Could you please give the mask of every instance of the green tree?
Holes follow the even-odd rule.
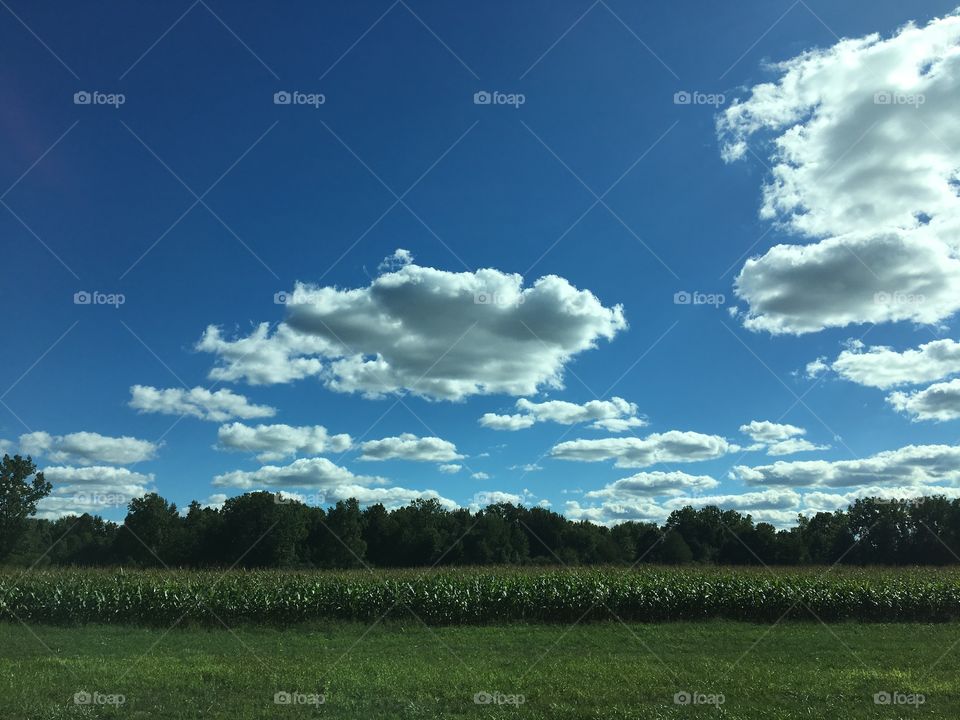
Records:
[[[0,465],[0,561],[9,556],[24,530],[25,520],[36,512],[37,502],[50,493],[52,488],[51,484],[45,480],[42,472],[37,472],[36,466],[30,457],[23,458],[19,454],[12,457],[5,454]]]
[[[843,559],[850,561],[852,553],[851,549],[856,541],[850,526],[850,520],[847,514],[838,510],[833,513],[819,512],[812,517],[799,516],[799,530],[805,549],[806,557],[814,564],[833,564]]]
[[[693,553],[682,535],[677,530],[670,530],[666,534],[662,543],[659,554],[659,558],[663,563],[670,564],[685,564],[693,561]]]
[[[326,566],[342,568],[347,567],[359,567],[365,565],[366,545],[363,536],[364,521],[359,506],[359,502],[354,498],[338,501],[335,506],[329,509],[322,523],[326,532],[320,535],[323,540],[321,562]]]
[[[308,532],[309,508],[304,504],[273,493],[261,491],[246,494],[226,500],[222,511],[224,539],[228,545],[226,553],[230,564],[236,563],[242,567],[292,567],[302,563],[302,546]]]
[[[224,541],[223,524],[223,517],[218,508],[204,507],[197,501],[191,501],[184,522],[186,563],[195,566],[227,565],[225,548],[229,545]]]
[[[126,519],[117,536],[117,555],[122,559],[146,566],[156,566],[177,564],[183,553],[184,534],[182,530],[182,522],[178,514],[176,505],[167,501],[156,493],[150,493],[142,497],[132,499],[129,504]]]
[[[364,523],[363,538],[366,545],[366,554],[371,564],[381,567],[393,566],[398,564],[396,560],[399,525],[382,504],[378,503],[368,507],[363,514]],[[320,528],[323,533],[328,534],[327,530]]]

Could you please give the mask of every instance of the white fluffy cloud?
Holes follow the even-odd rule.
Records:
[[[456,446],[452,443],[437,437],[420,437],[409,433],[405,433],[398,436],[364,442],[360,446],[362,451],[361,460],[378,461],[397,459],[416,461],[444,462],[461,459],[465,457],[457,452]]]
[[[454,474],[459,473],[463,466],[459,464],[442,464],[437,467],[441,473],[448,474]]]
[[[805,434],[806,431],[802,428],[793,425],[773,422],[769,421],[757,421],[755,420],[740,427],[740,432],[747,435],[757,442],[765,444],[773,443],[785,440],[796,436]]]
[[[655,471],[638,473],[632,476],[618,480],[600,489],[585,493],[584,498],[626,503],[641,498],[682,495],[686,493],[697,492],[714,489],[720,483],[708,475],[691,475],[680,471],[666,472]]]
[[[221,363],[208,374],[212,380],[232,382],[244,380],[252,385],[287,383],[320,374],[325,366],[318,357],[335,353],[335,347],[324,339],[301,334],[284,324],[280,324],[272,334],[269,323],[260,323],[248,337],[229,340],[225,338],[220,328],[212,326],[207,327],[196,349],[217,355]]]
[[[399,487],[338,486],[326,492],[326,502],[331,504],[354,497],[362,505],[382,504],[389,509],[405,506],[418,499],[431,500],[437,500],[441,506],[449,510],[453,510],[459,507],[456,502],[443,496],[432,490],[416,490]]]
[[[741,512],[762,511],[768,510],[775,511],[781,511],[799,507],[801,502],[801,495],[794,491],[777,489],[754,492],[710,496],[688,497],[679,497],[666,501],[665,506],[670,510],[678,509],[686,506],[703,507],[712,505],[725,509],[733,509]]]
[[[205,508],[216,509],[221,509],[226,501],[230,497],[224,493],[216,493],[208,496],[207,501],[201,505]]]
[[[459,507],[456,502],[444,497],[432,490],[419,491],[400,487],[369,487],[361,485],[338,485],[326,489],[319,493],[302,493],[286,491],[274,491],[285,500],[294,500],[311,506],[331,506],[342,500],[355,499],[363,506],[381,503],[389,510],[408,505],[416,499],[437,500],[441,506],[449,510],[454,510]],[[221,493],[209,495],[205,507],[222,508],[229,496]]]
[[[901,352],[885,346],[876,346],[865,348],[862,342],[854,341],[831,363],[813,361],[807,368],[809,375],[814,376],[829,369],[845,379],[864,386],[886,389],[897,386],[926,383],[943,379],[960,372],[960,343],[950,339],[932,341]]]
[[[267,465],[255,471],[233,471],[216,476],[213,480],[213,485],[242,488],[249,488],[257,486],[274,486],[320,488],[331,488],[341,485],[356,485],[381,484],[385,482],[384,478],[357,475],[325,458],[300,458],[285,466]]]
[[[478,471],[471,474],[471,478],[477,480],[485,480],[490,479],[490,475],[482,471]]]
[[[960,446],[936,445],[911,445],[895,450],[885,451],[863,459],[832,461],[819,460],[786,462],[778,461],[770,465],[753,467],[736,466],[732,473],[749,485],[761,486],[810,487],[851,487],[882,484],[894,484],[904,486],[960,480]]]
[[[572,520],[584,520],[603,525],[611,525],[629,521],[642,522],[650,522],[660,524],[665,520],[668,513],[663,507],[651,501],[640,499],[627,502],[611,501],[596,505],[584,506],[576,501],[566,501],[564,513],[566,517]]]
[[[119,484],[128,485],[147,485],[153,481],[153,474],[146,474],[133,471],[127,468],[108,466],[86,466],[82,467],[66,466],[49,466],[42,469],[45,479],[55,485],[71,485],[82,484],[87,487],[105,488],[114,487]]]
[[[401,487],[384,487],[386,479],[378,477],[357,475],[325,458],[300,458],[285,466],[266,465],[254,471],[234,471],[217,476],[212,480],[215,486],[240,488],[248,491],[260,488],[306,488],[316,491],[310,497],[313,504],[333,505],[340,500],[355,498],[363,505],[381,503],[390,508],[406,505],[418,498],[435,499],[448,509],[456,508],[457,504],[432,490],[413,490]],[[288,496],[303,499],[302,495],[295,493],[284,493]]]
[[[234,418],[249,419],[273,416],[277,411],[272,407],[251,404],[248,399],[227,389],[221,389],[213,392],[201,387],[160,389],[148,386],[136,385],[131,387],[131,398],[129,406],[143,413],[156,413],[172,415],[185,415],[216,422],[225,422]]]
[[[801,513],[809,517],[817,513],[844,510],[858,498],[873,497],[884,499],[907,499],[940,495],[952,499],[960,497],[960,488],[926,484],[896,486],[869,485],[847,492],[816,490],[801,493],[794,489],[777,487],[759,491],[708,496],[682,496],[670,498],[660,504],[648,498],[615,492],[608,493],[596,492],[587,494],[586,498],[602,500],[597,504],[584,506],[575,501],[566,503],[566,516],[574,520],[585,519],[601,524],[611,525],[627,521],[654,522],[662,524],[671,512],[687,506],[698,508],[713,505],[725,510],[734,510],[751,516],[755,522],[767,522],[779,527],[788,527],[797,524],[797,516]]]
[[[37,518],[54,519],[67,515],[88,513],[101,515],[112,510],[123,510],[133,498],[139,497],[156,490],[152,486],[154,475],[139,473],[125,468],[106,466],[50,466],[42,469],[44,477],[53,486],[50,494],[38,503]]]
[[[710,496],[676,497],[660,504],[647,498],[604,498],[602,503],[584,506],[575,501],[567,501],[565,512],[567,517],[574,520],[586,520],[608,526],[629,521],[663,524],[671,512],[687,506],[698,508],[713,504],[725,510],[732,510],[751,515],[755,522],[768,522],[780,526],[795,525],[800,510],[800,496],[792,491],[778,490],[737,494]]]
[[[807,434],[805,429],[794,425],[755,420],[740,427],[740,432],[749,436],[756,444],[749,449],[761,449],[765,447],[769,455],[776,456],[785,455],[808,451],[829,449],[829,446],[819,446],[799,436]]]
[[[599,339],[611,339],[627,326],[621,306],[605,307],[591,292],[577,289],[560,276],[544,276],[525,289],[522,276],[489,269],[457,273],[418,266],[407,255],[364,288],[344,289],[298,284],[287,300],[287,319],[273,332],[263,323],[249,337],[229,341],[216,326],[208,327],[197,348],[216,354],[219,362],[211,372],[211,378],[257,384],[285,382],[318,374],[331,390],[375,396],[404,391],[430,398],[454,400],[477,394],[531,395],[543,386],[561,388],[564,365],[575,355],[594,347]]]
[[[778,456],[795,454],[801,452],[805,452],[830,449],[830,445],[817,445],[803,438],[792,438],[778,442],[773,443],[767,447],[767,454],[773,456]]]
[[[480,425],[498,430],[520,430],[531,426],[537,422],[554,422],[566,425],[586,422],[590,422],[592,427],[613,432],[623,432],[646,424],[645,420],[637,416],[638,409],[636,405],[618,397],[614,397],[609,400],[594,400],[579,404],[563,401],[549,401],[538,403],[522,398],[516,402],[517,414],[505,415],[486,413],[480,419]]]
[[[909,415],[915,421],[933,420],[938,421],[946,421],[960,418],[960,378],[947,382],[934,384],[924,389],[910,393],[898,392],[892,393],[887,399],[892,406],[899,411]]]
[[[960,488],[948,487],[933,485],[915,485],[898,487],[871,486],[844,493],[831,493],[819,491],[808,492],[803,495],[804,513],[810,515],[819,512],[832,512],[839,509],[845,509],[858,498],[873,497],[887,500],[904,499],[912,499],[940,495],[952,499],[960,497]]]
[[[597,439],[579,439],[561,443],[553,447],[550,452],[552,457],[565,460],[592,462],[614,459],[616,468],[639,468],[662,462],[688,462],[712,459],[723,456],[733,448],[723,437],[686,431],[669,431],[664,433],[652,434],[644,438],[629,437]]]
[[[324,426],[293,426],[280,424],[249,426],[237,422],[221,426],[218,430],[218,438],[219,446],[224,449],[257,453],[257,458],[263,462],[271,462],[295,455],[316,455],[327,452],[342,453],[351,448],[352,440],[348,434],[330,435]]]
[[[21,452],[33,456],[42,456],[53,462],[91,465],[96,463],[127,464],[149,460],[155,457],[158,447],[155,443],[127,436],[119,437],[111,437],[92,432],[78,432],[60,436],[52,435],[46,432],[39,431],[21,435],[19,440]]]
[[[518,494],[501,491],[482,491],[474,494],[468,506],[474,512],[485,508],[490,505],[500,504],[529,505],[532,497],[526,490],[523,494]]]
[[[960,15],[953,14],[920,27],[909,25],[886,39],[877,35],[843,40],[828,49],[810,51],[774,66],[776,81],[753,86],[747,99],[733,102],[717,121],[723,156],[728,161],[744,157],[756,133],[774,137],[769,151],[772,175],[763,190],[762,218],[779,221],[786,230],[819,241],[809,245],[777,245],[758,258],[748,260],[737,278],[736,293],[750,305],[743,322],[751,329],[797,334],[856,323],[905,320],[934,324],[960,309],[960,234],[960,125],[954,121],[960,108]]]
[[[480,418],[479,423],[483,426],[494,430],[515,431],[531,427],[536,423],[536,419],[533,415],[514,414],[504,415],[492,413],[486,413]]]
[[[876,236],[852,236],[828,239],[810,246],[777,245],[760,258],[747,261],[737,280],[736,293],[751,305],[744,322],[746,327],[778,334],[787,333],[799,334],[858,323],[878,323],[903,320],[921,323],[934,323],[953,314],[960,306],[960,263],[952,250],[935,240],[891,234]]]

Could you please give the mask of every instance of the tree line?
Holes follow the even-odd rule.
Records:
[[[797,526],[779,530],[744,513],[712,507],[675,509],[663,524],[629,521],[611,527],[568,519],[550,509],[501,503],[475,511],[463,508],[448,510],[435,500],[419,500],[389,511],[381,503],[362,508],[356,499],[343,500],[328,508],[313,507],[270,492],[250,492],[227,500],[220,509],[192,502],[184,512],[156,493],[131,500],[123,524],[88,514],[49,520],[30,517],[50,487],[28,459],[5,457],[0,468],[0,559],[15,565],[57,566],[61,565],[218,568],[328,568],[551,564],[705,563],[739,565],[869,564],[874,565],[940,565],[960,563],[960,501],[939,496],[909,500],[858,499],[845,510],[798,516]]]

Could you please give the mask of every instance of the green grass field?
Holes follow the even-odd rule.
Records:
[[[58,626],[0,623],[0,717],[21,720],[68,718],[361,718],[849,718],[960,718],[960,646],[960,624],[875,624],[796,622],[763,625],[724,621],[626,625],[613,621],[570,626],[509,624],[477,627],[426,627],[416,622],[387,622],[375,624],[345,623],[310,624],[282,629],[246,626],[231,630],[206,627],[146,628],[118,625]],[[722,705],[677,705],[673,696],[682,692],[724,696]],[[923,704],[875,705],[874,693],[923,694]],[[75,692],[100,693],[98,697],[124,695],[123,705],[74,704]],[[476,693],[502,694],[503,703],[476,704]],[[277,692],[299,693],[294,704],[274,704]]]

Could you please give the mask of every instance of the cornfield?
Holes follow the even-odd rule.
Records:
[[[61,624],[120,623],[169,625],[175,622],[230,625],[242,623],[285,624],[321,620],[373,621],[379,618],[417,618],[429,624],[485,624],[509,622],[565,623],[619,618],[624,621],[674,621],[718,618],[772,623],[780,619],[839,621],[946,621],[960,618],[960,572],[953,570],[818,569],[765,571],[746,569],[575,569],[563,570],[486,568],[451,571],[316,572],[260,571],[138,571],[100,570],[0,571],[0,620]]]

